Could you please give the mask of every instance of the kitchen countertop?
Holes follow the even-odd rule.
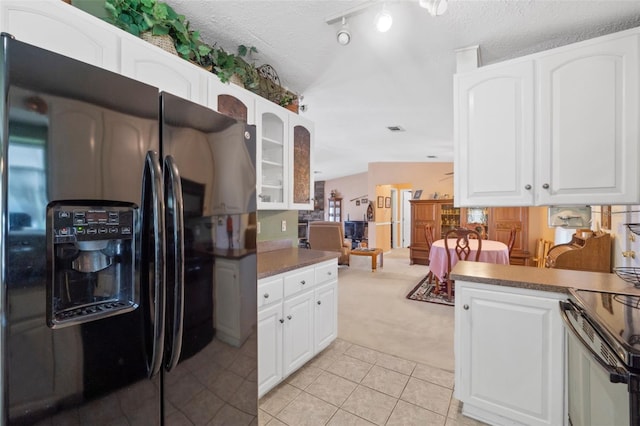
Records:
[[[299,268],[334,259],[339,257],[339,253],[335,252],[308,249],[288,248],[275,250],[259,252],[257,257],[258,279],[264,278]]]
[[[541,268],[526,266],[502,265],[478,262],[461,261],[456,264],[451,272],[451,278],[457,280],[528,289],[564,293],[568,293],[569,288],[636,295],[640,296],[640,289],[636,288],[631,284],[623,280],[613,273],[603,273],[550,268]]]

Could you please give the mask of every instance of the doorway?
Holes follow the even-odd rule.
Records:
[[[391,245],[391,249],[400,247],[401,241],[399,229],[400,229],[399,225],[400,223],[398,215],[398,202],[397,204],[398,196],[398,191],[394,188],[390,188],[391,208]]]
[[[401,247],[405,248],[410,246],[411,240],[411,210],[410,201],[413,195],[411,190],[401,190],[401,197],[402,201],[401,208],[401,219],[402,239],[402,243]]]

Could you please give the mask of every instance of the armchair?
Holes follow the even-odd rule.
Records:
[[[341,222],[316,221],[309,223],[309,234],[308,239],[310,248],[317,250],[334,251],[340,253],[338,261],[338,265],[349,265],[351,246],[351,241],[345,241],[342,224]]]

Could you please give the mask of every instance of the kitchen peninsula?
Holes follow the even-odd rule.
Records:
[[[496,425],[512,424],[545,425],[566,424],[565,391],[567,386],[565,382],[565,333],[559,302],[569,300],[569,289],[596,291],[640,296],[640,291],[614,274],[556,269],[535,268],[461,261],[454,268],[450,276],[455,280],[455,386],[456,398],[463,402],[463,414]]]
[[[289,247],[260,252],[258,260],[258,393],[260,397],[302,366],[337,338],[337,253],[317,250],[301,249]]]

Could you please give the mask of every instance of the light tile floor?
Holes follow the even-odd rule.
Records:
[[[476,426],[484,424],[463,416],[460,412],[460,403],[453,396],[454,374],[447,371],[403,359],[338,339],[325,350],[262,398],[259,403],[259,425],[277,426],[330,425],[340,426],[391,425],[415,426],[446,425]]]

